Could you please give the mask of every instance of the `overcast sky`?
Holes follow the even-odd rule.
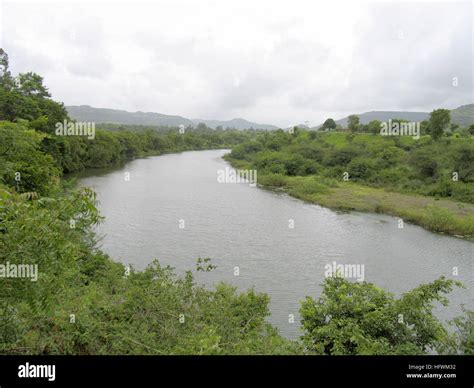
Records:
[[[1,0],[0,44],[9,54],[13,73],[33,71],[42,75],[54,98],[68,105],[87,105],[135,111],[148,111],[180,115],[188,118],[229,119],[240,117],[253,121],[285,126],[301,123],[318,124],[328,117],[341,118],[349,114],[375,110],[429,111],[440,107],[451,108],[473,102],[473,12],[471,3],[435,2],[401,2],[317,1],[207,0],[135,2],[115,4],[111,2],[13,2]]]

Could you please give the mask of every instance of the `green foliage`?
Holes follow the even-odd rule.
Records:
[[[9,58],[7,53],[1,48],[0,49],[0,90],[10,90],[14,87],[15,83],[14,79],[13,78],[9,69]]]
[[[133,129],[109,130],[96,129],[94,139],[89,139],[84,136],[60,136],[52,135],[45,138],[43,142],[43,150],[52,155],[57,162],[60,169],[65,173],[71,173],[90,168],[99,168],[116,165],[124,161],[141,156],[152,155],[158,155],[163,153],[205,149],[226,148],[253,137],[255,133],[248,131],[224,130],[220,131],[208,129],[203,131],[195,130],[189,130],[181,135],[178,128],[161,131],[142,128],[138,130]]]
[[[438,345],[438,349],[441,353],[445,354],[468,355],[474,355],[474,312],[463,308],[463,315],[454,319],[449,322],[451,326],[454,326],[455,330],[442,339]]]
[[[290,354],[300,351],[298,345],[282,338],[264,321],[268,311],[268,297],[253,291],[237,294],[235,288],[221,283],[213,291],[195,285],[191,273],[177,278],[170,267],[160,267],[158,262],[153,263],[143,272],[132,272],[124,278],[118,265],[105,264],[100,258],[96,262],[102,278],[83,286],[61,290],[62,300],[49,315],[38,313],[34,315],[34,330],[29,329],[31,311],[25,311],[21,304],[15,311],[18,321],[24,323],[19,327],[10,327],[10,331],[17,331],[16,341],[3,342],[2,353],[26,352],[30,354],[256,354]],[[74,314],[75,322],[70,322],[70,313]]]
[[[428,214],[426,218],[426,222],[429,226],[431,230],[437,231],[441,231],[445,230],[448,225],[452,224],[454,217],[452,213],[445,209],[435,206],[429,206],[427,210]]]
[[[462,143],[454,145],[454,151],[452,154],[454,163],[453,167],[453,171],[458,173],[458,177],[461,181],[466,182],[474,182],[474,142],[468,143]]]
[[[0,122],[0,181],[7,185],[15,187],[18,192],[37,192],[41,194],[47,194],[57,183],[61,172],[55,167],[53,158],[49,155],[43,153],[40,148],[44,135],[21,125],[8,122]]]
[[[47,89],[43,84],[43,78],[37,74],[30,72],[24,73],[18,75],[18,87],[20,91],[24,96],[29,97],[37,97],[42,98],[51,97],[51,96]]]
[[[452,280],[441,278],[431,283],[422,285],[406,293],[398,300],[391,294],[369,283],[352,283],[340,277],[330,277],[325,280],[321,296],[316,301],[308,296],[301,306],[302,325],[304,329],[303,342],[307,349],[317,354],[333,355],[380,354],[425,354],[427,350],[436,346],[447,334],[443,326],[432,314],[433,302],[447,303],[444,294],[450,292],[454,284]]]
[[[450,121],[450,111],[446,109],[438,109],[434,110],[430,113],[429,126],[429,132],[433,139],[437,140],[443,135],[444,131],[448,128]]]
[[[336,128],[337,126],[336,122],[331,118],[329,118],[323,123],[322,128],[322,129],[326,130],[332,130]]]
[[[348,118],[348,127],[353,133],[357,131],[359,128],[359,117],[356,115],[350,115]]]
[[[298,176],[313,175],[340,180],[343,173],[348,172],[351,180],[373,187],[381,187],[398,192],[418,194],[435,197],[452,198],[460,201],[474,203],[474,142],[472,138],[444,139],[434,142],[426,136],[416,140],[409,137],[397,137],[375,136],[363,133],[352,135],[334,132],[317,133],[300,130],[298,134],[290,134],[279,131],[258,133],[250,140],[234,147],[228,158],[231,162],[244,160],[249,166],[258,170],[260,183],[266,174],[281,174],[289,176]],[[378,127],[379,123],[373,123],[374,128]],[[452,178],[457,174],[458,180]]]
[[[12,77],[8,67],[8,57],[2,49],[0,52],[0,120],[17,121],[22,120],[30,120],[29,127],[48,133],[53,133],[55,123],[60,122],[68,118],[66,110],[63,104],[52,100],[47,89],[43,84],[43,78],[37,74],[31,72],[19,74],[16,78]]]
[[[288,178],[284,174],[278,173],[269,173],[271,174],[266,174],[261,177],[259,177],[259,183],[263,184],[263,185],[271,187],[284,187],[287,183],[288,182]]]
[[[374,172],[377,168],[375,161],[371,159],[359,157],[351,160],[351,161],[348,165],[348,169],[352,177],[356,179],[369,179]]]
[[[379,134],[381,130],[381,122],[378,120],[373,120],[368,123],[368,124],[364,126],[364,131],[367,132],[374,134]]]
[[[429,148],[419,148],[421,149],[414,150],[411,154],[411,162],[414,167],[417,174],[422,179],[426,178],[430,178],[435,180],[438,174],[438,162],[433,156]]]
[[[26,303],[34,311],[40,307],[46,310],[48,305],[53,302],[51,297],[58,288],[68,283],[75,284],[82,260],[86,251],[92,248],[94,241],[89,228],[97,223],[100,218],[94,205],[95,195],[92,191],[86,189],[69,194],[61,199],[45,197],[41,197],[36,200],[29,200],[13,194],[8,194],[0,198],[0,216],[3,233],[0,233],[0,263],[23,264],[37,264],[40,275],[37,281],[33,282],[28,279],[6,278],[1,281],[2,301],[8,301],[14,306],[18,303]],[[72,219],[75,223],[75,228],[69,227]]]

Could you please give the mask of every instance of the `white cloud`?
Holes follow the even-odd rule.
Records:
[[[89,2],[73,3],[56,2],[14,3],[3,1],[3,44],[10,56],[13,72],[33,71],[42,74],[54,97],[68,105],[85,104],[119,109],[153,111],[190,117],[225,119],[243,117],[254,121],[284,126],[308,121],[315,125],[329,116],[339,118],[347,114],[372,110],[429,110],[439,107],[452,108],[472,101],[472,4],[425,2],[413,4],[403,2],[301,1],[158,1],[138,3]],[[452,79],[459,77],[459,88],[452,87]]]

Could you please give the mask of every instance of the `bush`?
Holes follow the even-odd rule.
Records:
[[[376,167],[376,163],[372,160],[363,157],[359,157],[354,159],[348,164],[347,169],[351,177],[362,180],[367,179],[373,174]]]
[[[312,177],[301,177],[296,178],[291,181],[291,194],[299,194],[310,195],[320,193],[326,193],[328,190],[328,188],[319,177],[310,176]]]
[[[429,229],[436,231],[441,231],[446,230],[446,228],[454,222],[454,218],[453,214],[449,211],[445,209],[438,207],[439,206],[429,205],[426,210],[425,222]]]
[[[461,284],[441,278],[431,283],[422,285],[404,294],[398,300],[391,294],[369,283],[352,283],[340,277],[330,277],[325,280],[322,293],[317,302],[308,296],[302,303],[300,310],[304,332],[302,339],[308,350],[317,354],[330,355],[391,354],[425,354],[428,349],[436,346],[448,334],[443,326],[432,314],[433,302],[437,301],[445,305],[447,301],[443,294],[449,293],[454,285]]]
[[[446,338],[441,341],[438,346],[439,351],[443,354],[466,355],[474,355],[474,311],[470,311],[463,308],[463,316],[457,317],[448,323],[456,329],[452,332],[448,334]]]
[[[6,122],[0,122],[0,180],[5,184],[16,188],[18,192],[36,192],[40,194],[46,194],[50,192],[52,187],[57,185],[61,173],[57,167],[53,158],[41,151],[41,142],[45,135],[36,132],[20,125]]]
[[[271,174],[259,175],[258,178],[258,183],[266,186],[277,187],[284,187],[286,184],[288,179],[284,174],[280,174],[270,173]]]

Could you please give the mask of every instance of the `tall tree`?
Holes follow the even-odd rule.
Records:
[[[430,113],[429,126],[429,132],[431,136],[434,140],[438,140],[442,136],[444,132],[448,127],[450,123],[450,111],[446,109],[438,109],[434,110]]]
[[[9,69],[9,60],[8,55],[1,47],[0,50],[0,87],[2,87],[6,89],[6,90],[10,90],[15,86],[15,82],[13,78]]]
[[[360,121],[359,116],[355,115],[350,115],[348,118],[348,128],[352,131],[350,132],[355,132],[358,130]]]
[[[328,118],[323,124],[322,129],[327,130],[325,129],[330,130],[335,129],[337,125],[336,126],[336,122],[331,118]]]
[[[51,97],[51,96],[47,89],[43,84],[43,77],[37,74],[32,72],[26,73],[20,73],[18,77],[19,89],[21,93],[27,97],[32,97],[47,98]]]

